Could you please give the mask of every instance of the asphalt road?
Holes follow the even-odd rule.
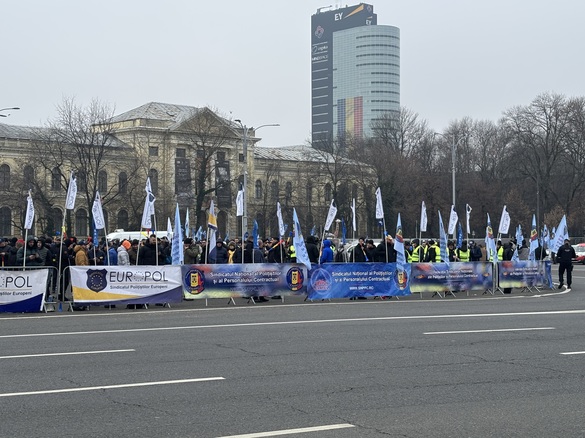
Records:
[[[304,302],[299,298],[254,305],[238,299],[236,307],[221,300],[182,303],[170,309],[158,307],[142,310],[95,308],[85,312],[24,315],[0,314],[0,437],[223,437],[227,436],[350,437],[585,437],[585,267],[576,266],[572,291],[549,290],[532,293],[515,290],[511,296],[472,295],[443,298],[427,296],[388,300]]]

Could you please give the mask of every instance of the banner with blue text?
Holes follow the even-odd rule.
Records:
[[[484,290],[493,288],[493,268],[491,263],[485,262],[452,262],[448,264],[444,263],[416,263],[412,264],[412,275],[411,292],[435,292]]]
[[[38,312],[42,310],[44,294],[47,287],[48,269],[34,269],[32,270],[2,270],[0,274],[0,312]]]
[[[540,286],[553,287],[552,278],[552,266],[550,261],[536,261],[522,260],[520,261],[506,261],[498,263],[498,270],[499,286],[502,288],[515,288]]]

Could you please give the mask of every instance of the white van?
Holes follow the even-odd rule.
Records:
[[[152,233],[145,230],[143,231],[126,231],[122,229],[116,229],[114,232],[110,233],[106,236],[108,241],[113,241],[111,240],[117,239],[121,241],[125,239],[131,241],[135,239],[140,240],[148,238]],[[158,237],[159,238],[167,237],[170,241],[173,237],[167,233],[169,232],[160,230],[153,233]]]

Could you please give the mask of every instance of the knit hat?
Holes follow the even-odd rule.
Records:
[[[131,248],[131,244],[128,240],[124,240],[121,245],[127,250],[129,250]]]

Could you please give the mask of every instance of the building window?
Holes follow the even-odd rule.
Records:
[[[153,195],[156,196],[158,195],[158,171],[155,169],[150,169],[148,175],[150,179],[152,191]]]
[[[87,180],[86,173],[83,171],[79,171],[76,179],[78,191],[79,192],[84,193],[87,189]]]
[[[225,162],[225,156],[226,156],[225,152],[217,152],[217,161],[220,162]]]
[[[86,209],[79,209],[75,214],[75,232],[77,236],[83,238],[88,236],[88,215]]]
[[[12,236],[12,230],[11,223],[12,225],[11,209],[8,207],[2,207],[0,210],[0,236]]]
[[[119,174],[118,181],[118,188],[119,194],[123,194],[123,195],[127,194],[128,182],[128,178],[126,172],[122,172]]]
[[[47,228],[54,234],[56,235],[60,234],[63,221],[63,212],[58,208],[53,208],[50,215],[48,219],[49,223]]]
[[[149,149],[149,156],[158,156],[159,152],[159,148],[156,146],[150,146]]]
[[[60,173],[59,169],[55,167],[55,168],[52,169],[51,176],[51,190],[56,191],[60,191],[61,189],[61,184]]]
[[[263,196],[262,183],[260,180],[256,180],[255,185],[255,198],[258,199],[262,199]]]
[[[128,214],[127,210],[122,209],[118,212],[117,221],[117,228],[127,230],[129,227],[129,223]]]
[[[270,185],[270,195],[272,200],[274,201],[278,200],[279,190],[278,182],[274,180],[273,180]]]
[[[24,182],[26,190],[27,189],[32,189],[34,182],[34,170],[31,165],[26,165],[23,170]]]
[[[186,158],[186,149],[184,148],[177,148],[176,151],[176,158]]]
[[[10,190],[10,167],[6,164],[2,164],[0,167],[0,189],[3,190]]]
[[[98,191],[103,194],[103,193],[107,192],[107,175],[106,171],[102,170],[98,172]]]
[[[326,202],[330,202],[332,198],[332,192],[331,185],[328,183],[327,183],[324,188],[324,194],[325,200]]]

